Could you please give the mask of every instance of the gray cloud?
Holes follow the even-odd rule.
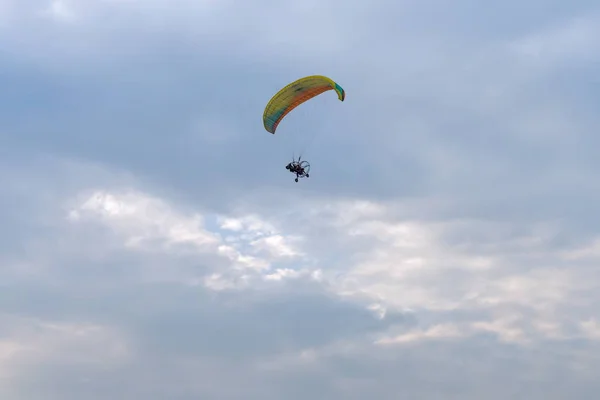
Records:
[[[0,84],[0,178],[0,372],[2,397],[17,399],[221,399],[340,398],[505,399],[596,398],[600,320],[596,308],[598,251],[596,161],[597,95],[592,84],[598,57],[598,8],[592,1],[484,4],[476,1],[372,2],[367,6],[342,1],[238,5],[228,2],[128,2],[8,1],[0,2]],[[262,130],[260,119],[265,102],[282,85],[305,74],[329,74],[347,90],[347,102],[324,96],[297,111],[274,138]],[[305,156],[314,164],[310,180],[296,186],[282,167],[313,131],[316,139]]]

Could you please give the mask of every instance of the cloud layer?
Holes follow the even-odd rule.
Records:
[[[0,1],[0,142],[2,195],[0,199],[0,397],[20,400],[171,399],[399,399],[596,399],[600,365],[599,260],[597,160],[598,94],[594,89],[600,10],[592,1],[504,3],[494,6],[475,1],[441,2],[256,2],[246,5],[225,1]],[[325,96],[297,110],[274,137],[262,131],[260,117],[267,99],[285,83],[312,72],[329,75],[349,93],[344,104]],[[294,152],[304,150],[313,167],[310,179],[296,185],[283,168]]]

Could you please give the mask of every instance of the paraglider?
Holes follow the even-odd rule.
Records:
[[[301,161],[301,157],[299,157],[298,160],[294,160],[286,165],[286,169],[291,172],[296,174],[295,182],[298,182],[299,178],[303,178],[304,177],[309,178],[310,164],[306,161]]]
[[[302,78],[287,85],[273,96],[265,108],[263,116],[263,124],[265,129],[270,133],[275,134],[277,128],[286,115],[303,103],[327,91],[333,90],[337,93],[339,101],[345,101],[345,92],[342,87],[328,77],[317,75]],[[298,182],[298,178],[309,177],[310,164],[306,161],[301,161],[299,156],[298,160],[293,159],[285,168],[296,175],[295,181]]]

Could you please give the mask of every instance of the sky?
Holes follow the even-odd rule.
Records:
[[[593,0],[456,1],[329,0],[281,1],[181,0],[0,0],[0,398],[11,400],[194,400],[363,400],[596,399],[600,386],[600,195],[598,150],[600,37],[600,6]],[[343,104],[331,91],[296,109],[271,136],[262,126],[262,112],[269,98],[288,82],[313,73],[329,76],[347,91]],[[283,166],[300,152],[312,164],[311,176],[296,183]]]

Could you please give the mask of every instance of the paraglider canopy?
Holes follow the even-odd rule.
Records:
[[[317,75],[305,77],[293,82],[286,86],[271,98],[264,111],[263,118],[263,123],[266,130],[274,135],[277,127],[286,115],[301,104],[329,90],[335,90],[340,101],[344,101],[345,97],[345,93],[342,87],[328,77]]]

